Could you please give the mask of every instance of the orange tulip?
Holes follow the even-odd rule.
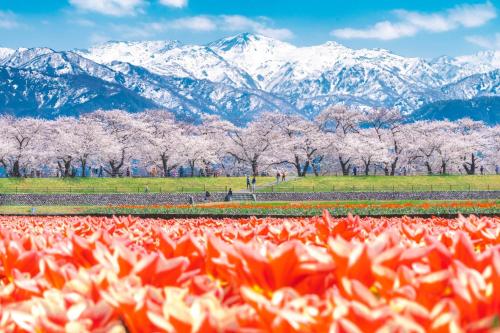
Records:
[[[102,218],[54,217],[0,217],[0,332],[260,332],[493,332],[500,316],[500,221],[499,217],[419,218],[361,218],[350,215],[344,218],[334,218],[326,211],[319,217],[296,219],[190,219],[168,220],[127,217]],[[281,206],[321,208],[342,207],[360,208],[366,204],[319,204],[298,203]],[[455,203],[434,204],[440,207],[476,207],[475,202]],[[397,209],[409,206],[397,204],[377,204]],[[230,203],[235,207],[255,206]]]

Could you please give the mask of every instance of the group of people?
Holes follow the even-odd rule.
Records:
[[[285,171],[277,171],[276,177],[276,181],[277,185],[280,181],[280,178],[282,182],[285,182],[286,181],[286,177],[287,175]]]
[[[246,178],[246,186],[247,190],[251,189],[253,193],[254,191],[255,193],[256,185],[256,178],[254,175],[252,179],[251,180],[249,175],[247,175]]]

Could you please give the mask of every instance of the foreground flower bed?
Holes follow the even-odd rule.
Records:
[[[449,214],[500,214],[500,200],[474,201],[458,201],[412,201],[392,202],[388,201],[370,202],[291,202],[284,203],[270,202],[257,202],[253,203],[241,202],[206,203],[192,205],[127,205],[96,207],[81,210],[87,214],[117,214],[121,215],[134,214],[199,214],[204,215],[208,214],[275,215],[312,216],[321,215],[323,210],[327,210],[334,216],[345,216],[350,213],[370,216],[391,215],[434,214],[438,215]]]
[[[500,218],[420,219],[416,218],[384,219],[348,217],[334,220],[326,211],[323,216],[309,219],[163,220],[128,218],[38,218],[0,217],[0,332],[377,332],[488,332],[498,327],[500,312]]]

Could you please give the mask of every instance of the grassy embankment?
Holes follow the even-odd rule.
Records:
[[[266,191],[285,192],[320,192],[343,191],[347,192],[354,191],[394,191],[398,192],[439,191],[500,190],[500,176],[496,175],[492,175],[480,176],[397,176],[393,177],[381,176],[313,177],[309,177],[299,178],[292,181],[276,185],[265,189]]]
[[[211,192],[226,192],[230,187],[235,191],[246,189],[246,182],[244,177],[225,177],[211,178],[198,177],[194,178],[100,178],[48,179],[20,179],[6,178],[0,179],[0,193],[128,193],[191,192],[203,192],[207,190]],[[379,176],[318,177],[310,176],[293,180],[288,182],[272,185],[275,179],[271,177],[258,177],[258,186],[268,185],[259,191],[266,192],[320,192],[343,191],[398,191],[402,192],[433,191],[500,190],[500,176],[489,175],[485,176],[400,176],[393,177]]]
[[[66,179],[50,178],[28,178],[24,179],[6,178],[0,179],[0,193],[113,193],[142,193],[199,192],[203,192],[207,190],[211,192],[226,192],[230,187],[234,191],[241,190],[246,188],[246,181],[245,177],[196,177],[192,178],[70,178]],[[259,177],[258,180],[260,184],[271,182],[273,178]]]

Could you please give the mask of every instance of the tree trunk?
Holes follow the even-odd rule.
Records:
[[[349,165],[350,158],[345,161],[344,161],[342,157],[339,156],[339,162],[341,166],[342,172],[344,176],[348,176],[350,171],[351,165],[350,167],[350,163]]]
[[[252,170],[252,175],[256,177],[257,175],[258,177],[258,165],[257,160],[254,159],[251,164]]]
[[[312,166],[314,175],[317,177],[319,176],[319,173],[318,166],[315,162]]]
[[[161,156],[161,157],[163,169],[163,174],[165,178],[169,177],[168,160],[168,158],[164,155]]]
[[[208,177],[209,177],[210,165],[211,164],[207,161],[205,160],[203,161],[204,165],[205,176]]]
[[[395,172],[396,170],[399,157],[397,157],[391,164],[391,169],[390,174],[391,176],[395,176]]]
[[[16,160],[13,165],[11,175],[12,173],[12,176],[17,178],[21,177],[20,167],[19,162],[20,161]]]
[[[126,150],[122,149],[121,156],[121,158],[119,162],[112,160],[108,162],[110,166],[111,170],[108,170],[104,169],[105,172],[109,174],[112,178],[115,178],[122,175],[120,171],[124,164],[125,158],[125,151]]]
[[[447,163],[443,161],[442,160],[441,167],[441,171],[443,175],[446,175],[447,169]]]
[[[474,153],[472,153],[471,156],[471,162],[465,162],[463,165],[463,166],[465,170],[468,175],[475,175],[476,169],[476,159]]]
[[[371,162],[370,160],[366,161],[363,161],[365,168],[364,167],[364,172],[365,176],[368,176],[369,174],[369,169]]]
[[[86,171],[87,165],[87,161],[86,159],[82,159],[81,162],[82,174],[80,175],[84,178],[87,177]]]
[[[425,167],[426,165],[428,175],[433,175],[433,172],[430,164],[427,160],[425,163]]]
[[[308,167],[309,169],[310,162],[308,159],[305,163],[303,169],[302,167],[302,171],[300,175],[301,177],[305,177],[307,173]]]
[[[110,164],[111,172],[108,172],[112,178],[115,178],[119,176],[120,174],[120,170],[121,166],[120,164],[116,165],[117,164],[113,161],[110,161],[109,164]]]
[[[191,170],[190,175],[192,177],[194,177],[195,171],[195,163],[196,165],[195,161],[189,161],[190,169]]]
[[[66,178],[71,176],[71,159],[67,160],[64,160],[63,158],[64,170],[64,177]]]
[[[295,157],[295,163],[293,163],[296,169],[297,173],[297,174],[300,178],[302,172],[301,170],[299,157],[296,154]]]
[[[319,157],[317,163],[313,163],[312,165],[313,171],[315,176],[319,176],[319,171],[318,167],[321,162],[322,162],[323,158],[323,155],[322,157]]]
[[[115,178],[121,176],[121,171],[120,171],[124,163],[123,164],[123,160],[118,163],[115,161],[110,161],[109,160],[110,170],[108,170],[104,169],[105,172],[109,174],[112,178]]]
[[[295,161],[294,165],[297,171],[298,178],[299,177],[305,177],[307,173],[307,171],[310,165],[310,161],[308,160],[305,162],[303,167],[301,167],[301,165],[299,157],[296,154],[295,156]]]

